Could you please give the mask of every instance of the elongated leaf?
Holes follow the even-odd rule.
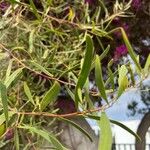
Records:
[[[77,124],[71,120],[64,118],[60,118],[61,120],[70,124],[76,128],[89,138],[90,141],[92,142],[93,141],[91,137],[88,133],[87,131],[86,131]]]
[[[6,129],[6,125],[4,123],[0,125],[0,137],[5,133]]]
[[[6,72],[6,76],[5,80],[9,80],[8,79],[11,73],[11,70],[13,61],[12,58],[9,62],[9,64]]]
[[[33,29],[30,34],[29,37],[29,52],[32,53],[34,48],[34,38],[35,30]]]
[[[131,134],[138,139],[141,140],[141,138],[134,132],[129,128],[123,124],[119,122],[114,120],[109,120],[112,121],[110,122],[119,126]]]
[[[136,58],[136,54],[135,54],[133,49],[131,45],[125,32],[123,28],[121,28],[121,31],[123,38],[124,41],[129,53],[131,57],[139,71],[140,73],[142,69]]]
[[[83,87],[90,72],[92,62],[93,58],[93,53],[94,49],[93,42],[90,36],[88,34],[86,37],[86,50],[84,59],[80,74],[78,79],[76,88],[75,93],[75,97],[76,107],[78,107],[78,103],[80,100],[78,93],[79,90],[77,89],[81,89],[81,91]]]
[[[26,82],[24,82],[24,91],[30,102],[34,105],[34,100],[33,100],[31,92]]]
[[[150,53],[146,61],[144,68],[144,71],[147,75],[149,73],[150,67]]]
[[[95,76],[96,80],[95,78],[96,82],[96,83],[98,87],[100,93],[103,99],[108,103],[107,97],[105,91],[104,83],[102,75],[102,71],[101,66],[100,59],[98,55],[96,55],[95,64]]]
[[[43,111],[49,104],[55,101],[60,91],[60,85],[56,80],[55,82],[52,87],[51,87],[49,91],[47,91],[41,102],[40,107],[41,105],[41,110]]]
[[[113,60],[111,60],[108,64],[108,73],[110,80],[110,82],[114,91],[115,88],[114,77],[114,75],[110,67],[112,66],[113,62]]]
[[[15,129],[15,139],[14,137],[15,145],[15,149],[17,150],[21,149],[19,147],[19,138],[18,131],[19,130]]]
[[[33,61],[31,61],[29,62],[33,65],[42,72],[43,72],[47,75],[52,77],[53,75],[43,67],[39,64]]]
[[[110,122],[117,125],[117,126],[121,126],[120,127],[128,132],[136,138],[140,140],[141,140],[139,136],[129,128],[123,124],[119,122],[114,120],[110,120]],[[99,121],[100,119],[100,117],[91,115],[86,115],[89,117],[87,118],[93,119]]]
[[[25,125],[23,126],[19,126],[19,128],[28,129],[30,131],[35,133],[39,135],[45,139],[49,142],[53,144],[56,148],[58,150],[67,150],[56,138],[53,134],[49,134],[49,132],[41,130],[42,129],[37,129],[37,128]]]
[[[7,81],[6,79],[4,83],[6,86],[6,88],[8,88],[14,80],[18,79],[17,78],[21,73],[23,68],[20,68],[18,69],[11,74],[7,79]]]
[[[132,84],[135,85],[134,73],[133,72],[131,65],[129,65],[128,68],[129,73],[130,73]]]
[[[119,86],[118,91],[118,96],[116,97],[120,97],[123,92],[124,92],[128,85],[128,81],[127,74],[128,71],[125,65],[122,65],[120,69],[119,70],[119,75],[118,82]]]
[[[41,17],[38,13],[36,6],[34,4],[33,0],[29,0],[30,4],[31,7],[33,12],[38,19],[40,20]]]
[[[100,134],[99,145],[98,150],[111,150],[112,144],[112,133],[109,119],[108,119],[106,114],[104,113],[106,112],[102,112],[100,121],[99,126],[100,124]]]
[[[0,115],[0,125],[2,125],[6,120],[4,113]],[[8,112],[8,115],[9,119],[16,113],[14,112]]]
[[[108,45],[106,49],[104,51],[100,56],[100,60],[104,59],[108,53],[110,49],[110,45]]]
[[[6,87],[0,80],[0,97],[2,102],[4,115],[5,115],[6,123],[7,126],[8,124],[8,106],[7,93]]]

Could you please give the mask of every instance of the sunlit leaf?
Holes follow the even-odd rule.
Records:
[[[15,129],[14,141],[15,143],[15,150],[19,150],[20,149],[19,146],[20,148],[19,143],[19,134],[17,129]]]
[[[101,66],[100,59],[98,55],[96,55],[95,64],[95,79],[96,77],[95,81],[96,79],[96,84],[98,87],[100,93],[103,99],[108,103],[107,97],[105,91],[104,83],[103,79]]]
[[[76,88],[75,97],[76,107],[78,107],[78,103],[80,100],[78,93],[79,93],[79,88],[81,91],[83,87],[90,72],[92,62],[93,58],[93,54],[94,48],[92,39],[88,34],[86,37],[86,50],[84,59],[80,74],[78,79]]]
[[[111,122],[112,123],[117,125],[120,126],[120,127],[128,132],[136,138],[140,140],[142,139],[134,132],[129,128],[123,124],[119,122],[114,120],[110,120]]]
[[[123,124],[119,122],[114,120],[110,120],[110,122],[120,127],[128,132],[135,137],[140,140],[140,137],[134,132],[129,128]],[[87,115],[87,117],[90,117],[88,118],[93,119],[99,121],[100,119],[100,117],[99,116]]]
[[[139,71],[140,73],[142,69],[141,68],[141,67],[136,58],[136,54],[135,54],[133,49],[131,45],[125,32],[123,28],[121,28],[121,31],[123,38],[124,41],[129,53],[131,57]]]
[[[53,75],[47,70],[42,66],[39,64],[33,61],[31,61],[29,62],[39,70],[47,75],[52,77]]]
[[[11,70],[13,61],[12,58],[9,62],[8,68],[7,68],[5,80],[9,80],[8,79],[11,73]]]
[[[6,86],[0,81],[0,97],[2,102],[3,110],[5,117],[6,121],[6,125],[8,125],[8,105],[7,92]]]
[[[150,53],[146,61],[144,68],[144,72],[148,74],[150,69]]]
[[[56,80],[55,82],[52,87],[51,87],[49,91],[47,91],[40,104],[42,112],[50,103],[55,102],[56,99],[60,91],[60,85]]]
[[[0,125],[2,125],[6,120],[4,113],[0,115]],[[15,112],[10,111],[12,112],[10,112],[9,110],[8,115],[9,120],[15,113]]]
[[[29,52],[32,53],[34,48],[34,38],[35,30],[34,29],[30,32],[29,39]]]
[[[6,129],[6,125],[4,123],[0,125],[0,137],[5,133]]]
[[[34,105],[34,101],[30,90],[26,82],[24,82],[24,91],[30,102]]]
[[[119,69],[119,75],[118,82],[119,86],[118,91],[118,97],[122,96],[121,95],[125,90],[128,86],[128,80],[127,75],[128,71],[125,65],[122,65]]]
[[[54,135],[49,133],[50,132],[44,131],[35,127],[27,126],[29,125],[25,125],[23,126],[19,126],[19,128],[26,129],[27,129],[32,132],[37,133],[35,134],[39,135],[49,142],[53,144],[56,148],[58,150],[67,150],[56,138]]]
[[[108,120],[107,116],[105,112],[102,112],[99,125],[100,127],[100,134],[99,143],[98,150],[111,150],[112,144],[112,133],[109,118]]]
[[[32,8],[32,11],[39,20],[40,20],[41,16],[40,16],[36,7],[33,1],[34,0],[29,0],[31,8]]]
[[[16,70],[7,78],[8,79],[4,81],[4,83],[6,86],[7,89],[12,83],[13,82],[14,82],[21,73],[23,68],[20,68]]]

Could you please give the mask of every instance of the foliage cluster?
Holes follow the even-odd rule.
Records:
[[[6,148],[9,142],[9,149],[22,149],[39,148],[46,140],[50,142],[53,149],[61,150],[66,149],[57,139],[58,134],[55,129],[55,121],[59,120],[69,123],[77,128],[91,140],[88,133],[68,118],[73,117],[89,118],[97,120],[101,130],[100,135],[99,149],[104,150],[110,150],[112,143],[112,136],[110,122],[120,126],[138,138],[136,134],[121,123],[113,120],[109,120],[104,110],[111,107],[123,93],[125,90],[129,90],[133,86],[139,86],[141,81],[147,77],[149,72],[150,60],[150,55],[144,67],[139,63],[138,57],[135,53],[128,39],[128,34],[125,27],[120,25],[115,26],[114,24],[118,19],[127,17],[132,15],[130,5],[134,9],[140,9],[131,1],[104,2],[100,0],[96,1],[88,0],[69,0],[65,1],[47,0],[40,1],[32,0],[10,0],[0,2],[0,13],[1,17],[0,24],[0,60],[1,64],[0,69],[0,123],[1,147]],[[126,55],[129,59],[118,66],[117,61]],[[56,100],[63,95],[70,100]],[[101,105],[97,107],[95,105],[96,100],[100,101]],[[137,83],[135,79],[135,74],[141,80]],[[52,128],[51,134],[47,132],[47,128]],[[60,110],[64,108],[69,110]],[[115,45],[118,41],[119,45]]]

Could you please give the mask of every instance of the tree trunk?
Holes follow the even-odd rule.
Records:
[[[148,130],[148,129],[150,126],[150,112],[149,112],[145,114],[140,123],[137,130],[137,134],[140,136],[141,140],[141,141],[137,139],[136,140],[136,145],[135,146],[136,150],[145,150],[146,140],[145,141],[146,134]]]

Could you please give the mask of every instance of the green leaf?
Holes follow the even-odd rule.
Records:
[[[33,100],[31,92],[26,82],[24,82],[24,91],[30,102],[34,105],[35,105],[34,100]]]
[[[41,110],[43,111],[49,104],[55,101],[60,91],[60,87],[61,88],[59,83],[56,81],[55,82],[52,87],[51,87],[49,91],[47,91],[41,102],[40,107],[41,105]]]
[[[150,53],[146,61],[144,68],[144,73],[148,74],[150,69]]]
[[[128,86],[128,80],[127,75],[128,71],[125,65],[122,65],[120,69],[119,67],[119,75],[118,82],[119,86],[118,91],[118,96],[116,97],[120,97],[125,90]]]
[[[6,120],[4,113],[0,115],[0,125],[2,125]],[[15,113],[16,112],[8,112],[8,118],[10,119]]]
[[[108,64],[108,73],[110,80],[110,82],[112,86],[113,90],[115,90],[114,76],[114,75],[110,67],[112,66],[113,62],[113,60],[111,60]]]
[[[12,58],[9,62],[9,64],[6,72],[6,76],[5,80],[9,80],[8,79],[11,73],[11,70],[13,61]]]
[[[136,54],[135,54],[133,49],[131,45],[125,32],[123,28],[119,28],[121,29],[121,31],[123,38],[124,41],[129,53],[131,57],[139,71],[140,73],[142,70],[142,69],[136,58]]]
[[[83,63],[80,74],[78,79],[76,88],[75,93],[75,97],[76,107],[78,107],[78,103],[80,100],[78,93],[79,91],[78,89],[82,90],[83,87],[85,83],[90,72],[92,62],[93,58],[93,53],[94,49],[93,42],[92,38],[88,35],[86,37],[86,49],[85,56],[83,62]]]
[[[15,145],[15,150],[19,150],[20,149],[19,146],[20,148],[19,143],[19,138],[18,131],[19,130],[15,129],[15,135],[14,139]]]
[[[0,138],[6,131],[6,125],[4,123],[0,125]]]
[[[56,150],[67,150],[56,138],[52,133],[51,135],[48,131],[44,131],[40,129],[37,129],[37,128],[25,125],[23,126],[19,126],[19,128],[26,129],[27,129],[31,132],[33,132],[39,135],[45,139],[49,142],[53,144],[56,148]]]
[[[76,128],[89,138],[90,141],[92,142],[93,141],[90,135],[89,135],[87,131],[82,128],[77,124],[71,120],[64,118],[60,118],[61,120],[70,124]]]
[[[30,63],[42,72],[51,77],[53,77],[53,75],[47,70],[39,64],[33,61],[30,61]]]
[[[96,55],[95,64],[95,79],[96,77],[95,81],[96,79],[96,84],[98,87],[100,93],[103,99],[108,103],[107,96],[106,95],[104,83],[102,75],[102,71],[101,66],[100,59],[98,55]]]
[[[6,127],[8,124],[8,105],[7,94],[7,90],[5,85],[0,81],[0,97],[2,102],[4,115],[5,115],[6,123]]]
[[[100,132],[99,145],[98,150],[111,150],[112,144],[112,133],[109,118],[108,120],[107,116],[105,112],[102,112],[100,122],[99,124],[100,128]]]
[[[108,45],[106,49],[104,51],[100,56],[100,60],[104,59],[108,53],[110,49],[110,45]]]
[[[38,19],[40,20],[41,16],[40,16],[36,7],[34,4],[33,0],[29,0],[30,4],[30,8],[31,7],[33,12]]]
[[[20,68],[16,70],[7,78],[8,79],[4,81],[4,83],[6,86],[6,88],[10,88],[9,87],[13,81],[15,81],[17,78],[21,73],[23,68]]]
[[[110,122],[119,126],[131,134],[138,139],[141,140],[141,138],[134,132],[129,128],[123,124],[119,122],[114,120],[110,120]]]
[[[125,130],[138,139],[141,140],[139,136],[129,128],[123,124],[119,122],[114,120],[110,120],[110,122],[119,126],[123,129]],[[100,118],[99,116],[87,115],[87,117],[91,119],[98,120],[99,122]]]
[[[29,39],[29,52],[32,53],[34,48],[34,38],[35,30],[34,29],[30,32]]]

